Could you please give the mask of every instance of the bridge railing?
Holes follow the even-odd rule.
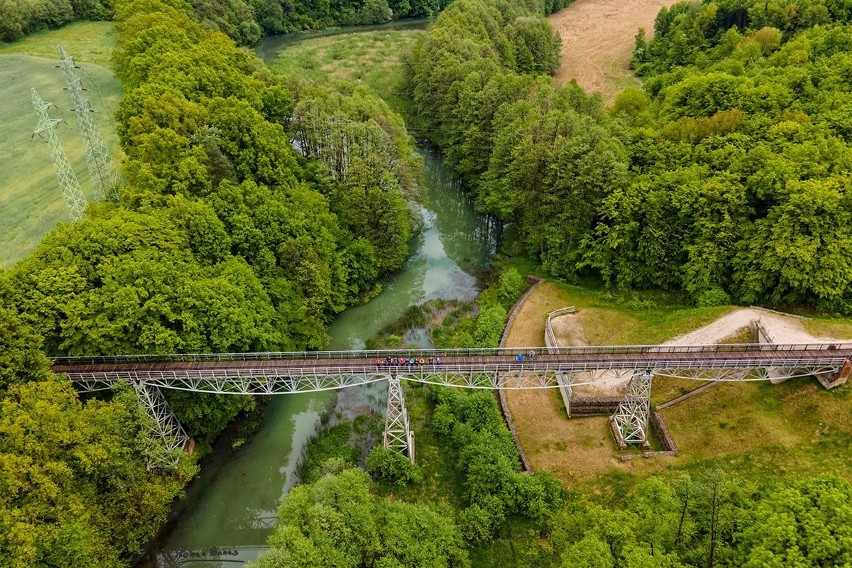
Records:
[[[408,349],[343,351],[220,353],[198,353],[151,355],[125,355],[58,357],[52,358],[53,365],[77,365],[170,362],[194,362],[284,360],[320,360],[404,358],[425,359],[432,358],[514,356],[520,354],[577,356],[662,354],[764,352],[852,350],[852,342],[783,344],[725,344],[701,345],[646,345],[624,346],[582,346],[551,348],[526,348]]]
[[[576,306],[570,306],[550,312],[546,318],[545,333],[545,343],[550,353],[558,352],[559,347],[552,326],[552,322],[553,318],[568,314],[572,314],[576,312]]]

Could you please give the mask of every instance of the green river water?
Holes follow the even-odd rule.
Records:
[[[188,490],[188,494],[171,526],[138,564],[136,568],[199,567],[223,567],[240,566],[266,549],[265,542],[271,532],[276,510],[281,498],[295,484],[294,473],[305,444],[318,430],[321,410],[336,399],[336,411],[350,416],[384,407],[385,385],[343,389],[336,397],[332,393],[279,395],[266,407],[264,426],[232,456],[209,464]],[[387,282],[383,292],[366,304],[348,309],[337,318],[330,329],[330,349],[359,349],[383,328],[399,319],[409,307],[435,298],[454,299],[473,299],[478,292],[477,275],[485,269],[496,246],[496,230],[494,222],[475,212],[471,200],[463,192],[459,181],[443,164],[441,157],[434,150],[422,150],[425,166],[426,203],[417,207],[426,227],[414,244],[414,252],[402,270]],[[408,331],[406,339],[425,347],[430,345],[423,329]]]

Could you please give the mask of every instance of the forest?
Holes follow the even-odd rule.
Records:
[[[92,205],[80,223],[60,223],[26,259],[0,274],[0,566],[123,566],[151,540],[198,467],[196,458],[182,458],[176,471],[147,470],[148,457],[161,450],[142,435],[148,420],[129,385],[104,396],[81,396],[49,370],[48,355],[321,349],[327,342],[327,326],[334,315],[375,295],[407,258],[415,223],[407,203],[419,200],[420,165],[409,130],[422,133],[438,146],[475,196],[478,207],[518,230],[512,253],[528,257],[550,276],[570,281],[592,276],[614,290],[659,289],[680,294],[698,306],[751,303],[852,315],[852,196],[849,189],[852,164],[852,4],[847,0],[706,0],[661,10],[651,39],[640,31],[632,63],[644,89],[626,89],[610,109],[574,84],[560,86],[549,76],[559,67],[559,39],[543,17],[565,4],[486,0],[457,0],[451,4],[372,0],[362,3],[196,2],[145,0],[82,3],[0,0],[0,38],[6,40],[77,19],[114,18],[119,38],[113,68],[125,91],[117,115],[126,184],[120,201]],[[491,395],[428,390],[429,426],[451,457],[462,488],[452,504],[399,499],[423,474],[398,455],[371,453],[366,473],[344,460],[322,462],[319,479],[293,490],[282,503],[270,549],[257,566],[466,566],[485,548],[523,531],[517,566],[684,567],[688,566],[840,566],[852,564],[852,485],[832,475],[803,479],[742,480],[718,471],[648,479],[615,503],[569,493],[549,473],[519,474],[517,454]],[[274,74],[240,46],[281,31],[433,15],[441,12],[406,59],[405,119],[365,87],[342,83],[319,84]],[[252,398],[169,394],[169,403],[204,455],[227,424],[257,408]],[[445,334],[446,346],[494,345],[519,288],[518,275],[509,273],[480,299],[480,312]]]
[[[647,288],[681,291],[698,305],[749,304],[807,307],[831,313],[852,314],[852,265],[848,261],[852,199],[849,192],[850,152],[850,47],[852,7],[842,2],[726,2],[682,3],[659,12],[652,41],[638,34],[633,65],[644,80],[645,90],[627,89],[618,98],[611,113],[575,85],[560,86],[542,74],[554,69],[554,48],[545,24],[525,19],[522,33],[517,26],[518,7],[510,3],[463,0],[446,9],[411,55],[406,89],[424,126],[475,193],[480,208],[518,226],[524,251],[551,275],[570,280],[592,274],[616,289]]]
[[[416,197],[420,164],[401,118],[364,89],[308,86],[273,75],[225,36],[210,33],[180,8],[167,3],[131,1],[115,5],[115,22],[122,41],[113,66],[126,91],[117,113],[126,182],[121,201],[94,204],[80,223],[60,223],[25,260],[0,275],[3,316],[2,351],[4,423],[0,555],[17,566],[114,566],[135,553],[159,530],[171,502],[197,468],[188,459],[178,474],[148,475],[145,466],[149,449],[140,433],[143,425],[132,389],[106,399],[79,400],[68,384],[50,375],[44,354],[145,353],[306,349],[324,347],[329,317],[379,291],[381,279],[406,261],[413,220],[405,200]],[[256,403],[248,397],[195,397],[176,391],[166,395],[175,413],[204,453],[223,428],[240,412],[250,412]],[[70,502],[50,511],[59,494]],[[300,139],[301,152],[289,142]]]

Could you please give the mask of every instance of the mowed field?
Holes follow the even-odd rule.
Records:
[[[661,8],[673,5],[678,0],[579,0],[547,18],[562,39],[561,66],[556,75],[563,83],[575,79],[582,88],[589,92],[600,92],[605,102],[612,103],[617,95],[626,87],[641,85],[629,68],[636,35],[640,27],[645,29],[647,39],[652,36],[655,17]]]
[[[71,100],[64,88],[63,74],[56,66],[58,62],[57,45],[63,45],[82,68],[78,69],[102,136],[117,158],[118,145],[114,127],[114,114],[122,92],[108,65],[113,39],[111,23],[92,22],[72,25],[59,30],[37,33],[19,42],[0,45],[0,133],[0,258],[0,267],[10,266],[25,256],[57,222],[68,219],[46,143],[33,134],[37,121],[31,98],[31,89],[35,88],[44,100],[55,105],[50,111],[51,117],[65,121],[57,125],[56,132],[88,198],[92,193],[87,174],[83,143]]]
[[[827,470],[852,479],[852,384],[826,391],[814,379],[802,378],[777,385],[750,383],[722,383],[694,397],[661,411],[681,452],[678,457],[638,458],[623,463],[608,430],[607,417],[568,418],[557,390],[508,391],[509,406],[521,442],[534,468],[552,470],[567,487],[617,496],[650,475],[665,475],[717,466],[749,479],[769,478],[782,473],[814,475]],[[542,345],[546,313],[572,304],[580,310],[581,331],[588,344],[660,343],[702,326],[736,308],[694,308],[658,305],[638,310],[605,298],[597,291],[556,283],[546,283],[530,296],[513,323],[508,340],[508,346]],[[656,405],[698,386],[696,382],[656,378],[652,398]],[[852,320],[804,320],[806,330],[830,331],[839,337],[852,337]]]

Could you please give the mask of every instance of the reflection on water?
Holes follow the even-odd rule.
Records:
[[[439,236],[440,246],[448,258],[464,271],[476,271],[482,268],[495,251],[500,225],[494,217],[476,214],[472,197],[463,191],[461,180],[445,165],[442,157],[436,151],[424,151],[426,195],[430,218]]]
[[[278,396],[267,406],[263,428],[225,463],[209,464],[189,490],[184,509],[173,527],[136,568],[184,566],[224,567],[237,566],[255,558],[265,547],[266,540],[271,532],[280,498],[293,486],[295,469],[307,440],[316,433],[322,408],[335,396],[329,393]],[[400,272],[387,282],[382,293],[364,305],[348,309],[337,318],[330,329],[330,349],[360,349],[384,327],[399,319],[409,307],[434,298],[473,300],[478,291],[475,273],[486,266],[496,246],[496,226],[486,218],[475,213],[472,202],[461,190],[460,183],[444,165],[436,152],[424,149],[426,204],[417,208],[425,223],[425,230],[416,243],[417,249]],[[345,389],[338,393],[336,412],[351,418],[364,413],[384,410],[387,388],[385,382],[361,387]],[[407,340],[427,348],[429,344],[424,330],[415,328],[406,335]]]
[[[421,150],[425,165],[425,205],[416,207],[424,221],[425,227],[415,252],[401,271],[389,280],[383,292],[367,304],[348,309],[337,318],[331,327],[331,349],[364,349],[367,340],[375,336],[385,327],[400,319],[409,307],[435,298],[473,300],[478,292],[476,274],[485,268],[496,248],[499,225],[492,219],[476,213],[471,198],[462,191],[461,182],[444,163],[439,153],[431,148]],[[415,329],[406,334],[406,341],[422,347],[431,347],[423,329]]]
[[[223,463],[210,463],[202,472],[199,480],[192,484],[184,503],[185,507],[170,532],[137,566],[141,567],[194,566],[234,566],[255,558],[263,550],[273,527],[279,499],[295,484],[295,471],[302,450],[308,439],[318,431],[322,409],[333,398],[331,393],[280,396],[265,408],[263,428],[230,459]]]

